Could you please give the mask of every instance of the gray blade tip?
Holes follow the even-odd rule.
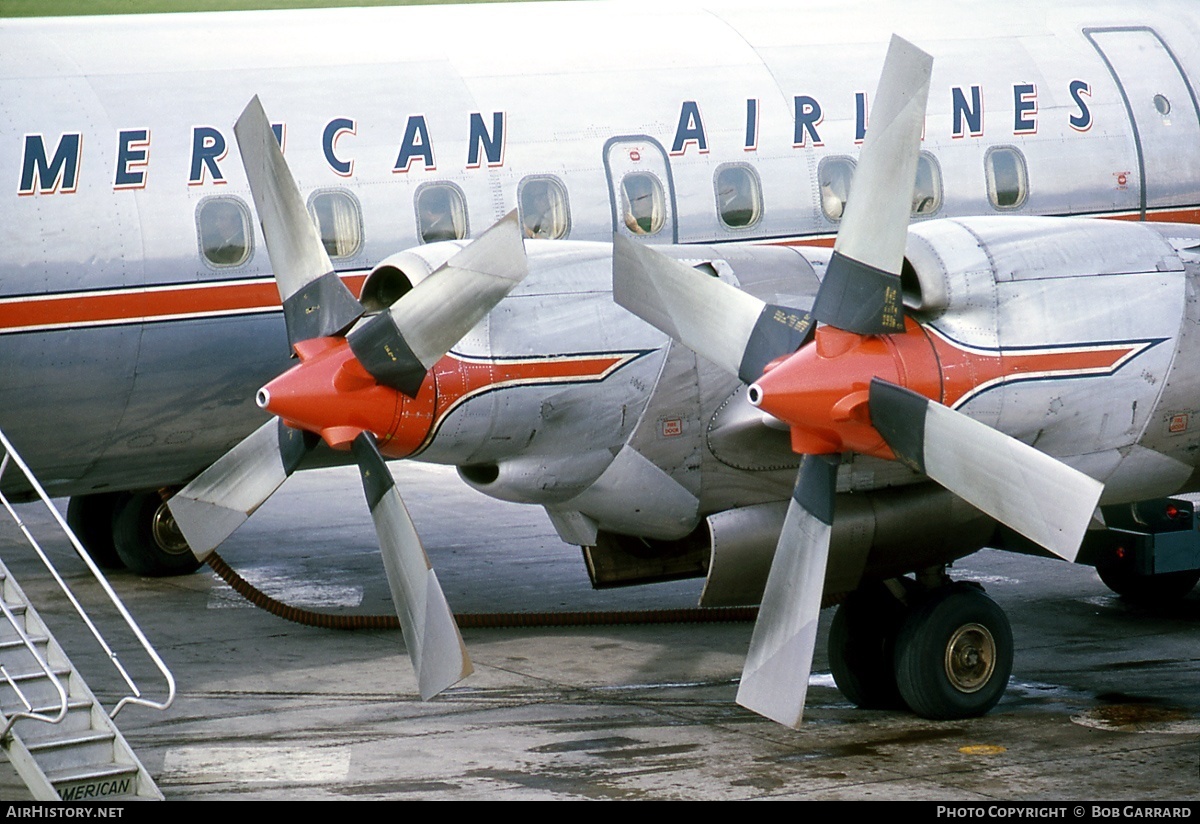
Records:
[[[895,49],[897,54],[915,62],[927,63],[931,65],[933,61],[932,55],[922,49],[909,40],[895,33],[893,33],[889,42],[889,54]]]
[[[256,93],[247,103],[237,121],[240,122],[248,117],[253,117],[258,114],[266,114],[259,97]]]

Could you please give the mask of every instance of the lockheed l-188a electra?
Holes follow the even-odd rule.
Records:
[[[830,655],[839,686],[861,705],[901,703],[935,718],[985,713],[1002,694],[1012,656],[1006,621],[990,599],[944,575],[949,561],[996,543],[1096,563],[1112,586],[1132,596],[1185,595],[1200,574],[1194,546],[1164,561],[1150,533],[1191,526],[1187,504],[1158,500],[1191,486],[1200,436],[1192,298],[1200,232],[1185,224],[1200,216],[1200,13],[1183,3],[950,5],[680,4],[585,2],[5,21],[0,24],[0,178],[17,189],[0,201],[0,423],[53,494],[71,496],[71,520],[96,557],[150,574],[189,571],[299,466],[358,462],[423,695],[433,695],[469,671],[469,660],[382,459],[409,457],[457,466],[465,483],[500,499],[543,505],[562,539],[581,546],[597,586],[706,575],[705,604],[765,602],[743,685],[743,703],[791,725],[800,719],[817,609],[842,597]],[[1097,503],[1108,526],[1146,526],[1136,551],[1112,555]],[[334,31],[353,33],[352,51],[327,47]]]

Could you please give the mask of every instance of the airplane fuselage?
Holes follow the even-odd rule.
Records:
[[[1200,116],[1192,83],[1200,74],[1200,16],[1182,4],[1030,6],[962,10],[896,5],[864,15],[818,6],[645,7],[639,4],[576,3],[437,8],[371,9],[6,21],[0,26],[1,176],[12,187],[0,206],[0,423],[56,495],[177,485],[195,474],[262,421],[254,392],[287,366],[282,317],[229,124],[252,94],[263,97],[300,185],[323,220],[335,265],[352,286],[393,251],[450,236],[471,236],[517,204],[529,236],[604,241],[617,231],[651,243],[824,243],[837,229],[846,178],[871,116],[869,99],[891,31],[905,32],[937,57],[925,134],[924,197],[914,204],[915,220],[970,214],[1079,214],[1189,221],[1200,207]],[[468,352],[489,364],[529,356],[645,352],[596,382],[610,411],[626,404],[615,382],[664,357],[663,340],[607,304],[605,266],[598,264],[580,304],[571,279],[544,278],[538,294],[515,298],[505,313],[528,305],[538,321],[517,320]],[[488,378],[505,391],[475,393],[483,403],[444,410],[436,433],[482,427],[502,396],[524,436],[491,433],[471,456],[429,441],[420,457],[470,465],[493,462],[504,448],[536,454],[544,397],[516,400],[520,382]],[[217,212],[243,215],[247,235],[222,247]],[[441,222],[422,211],[423,196],[450,205]],[[577,316],[545,324],[545,314],[561,304]],[[552,201],[547,220],[534,219],[538,196]],[[607,450],[624,429],[587,447]],[[594,338],[583,345],[577,332],[590,323]],[[638,213],[638,196],[654,202]]]

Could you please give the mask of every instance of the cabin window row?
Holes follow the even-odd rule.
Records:
[[[990,205],[1000,211],[1017,209],[1024,205],[1028,195],[1028,178],[1026,162],[1020,150],[1011,146],[995,146],[987,151],[984,162],[987,194]],[[821,195],[820,202],[822,212],[829,221],[838,222],[844,214],[856,161],[851,157],[834,156],[823,159],[818,167],[818,182]],[[925,217],[935,214],[941,209],[943,201],[943,187],[940,166],[932,154],[924,152],[919,154],[911,211],[912,217]]]
[[[240,199],[231,197],[211,197],[202,201],[197,210],[197,223],[200,248],[204,258],[210,265],[219,268],[234,268],[248,261],[253,251],[253,235],[251,231],[251,217],[247,207]],[[327,253],[333,259],[353,257],[361,251],[363,235],[361,208],[354,195],[342,190],[318,190],[311,195],[308,202],[308,210]]]
[[[235,268],[248,261],[253,251],[252,221],[247,206],[237,197],[213,197],[203,200],[197,208],[198,241],[204,259],[214,268]],[[557,177],[532,175],[519,181],[517,196],[519,217],[525,237],[532,239],[563,239],[571,233],[571,220],[567,189]],[[313,192],[306,205],[330,259],[349,259],[361,252],[363,241],[362,213],[358,200],[346,190],[328,189]],[[456,184],[444,181],[422,184],[413,199],[419,242],[430,243],[469,237],[471,231],[464,192]],[[713,180],[717,215],[723,227],[732,231],[750,229],[760,223],[764,207],[761,181],[757,171],[747,163],[729,163],[717,168]],[[619,185],[623,222],[631,234],[653,236],[662,230],[667,216],[667,194],[662,181],[651,172],[626,173]],[[1019,209],[1028,196],[1027,162],[1017,147],[998,146],[988,149],[984,161],[988,202],[1000,211]],[[821,211],[830,222],[839,222],[844,214],[856,162],[849,156],[824,157],[817,168]],[[936,214],[943,205],[943,187],[940,166],[929,152],[920,153],[911,212],[915,218]]]
[[[200,203],[197,218],[201,250],[207,263],[220,268],[234,268],[248,261],[252,250],[251,216],[240,199],[215,196]],[[553,176],[526,177],[518,185],[518,212],[525,237],[532,239],[563,239],[571,230],[570,210],[566,187]],[[414,198],[415,223],[421,244],[469,237],[470,229],[465,196],[461,188],[450,182],[430,182],[419,187]],[[330,259],[349,258],[359,253],[362,245],[362,220],[359,202],[343,190],[321,190],[310,196],[308,207]],[[718,214],[725,228],[746,230],[758,224],[762,214],[762,188],[757,172],[747,164],[728,164],[718,169],[713,179]],[[667,199],[662,182],[652,173],[634,172],[621,179],[620,188],[626,225],[633,234],[655,235],[664,227]]]

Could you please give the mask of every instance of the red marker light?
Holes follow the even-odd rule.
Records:
[[[1168,505],[1166,508],[1166,517],[1173,519],[1179,516],[1179,510],[1173,505]]]

